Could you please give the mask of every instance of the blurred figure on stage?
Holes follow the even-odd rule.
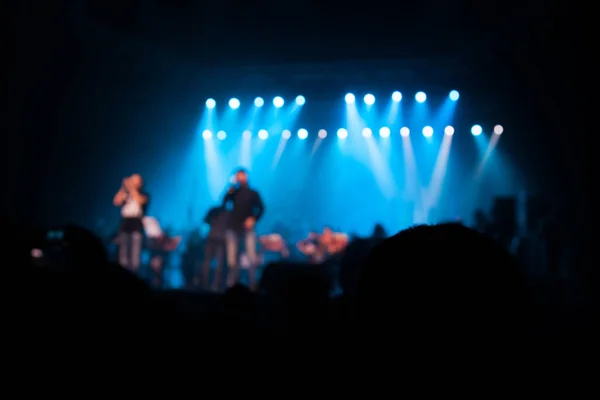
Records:
[[[262,252],[271,253],[276,254],[282,258],[289,258],[290,254],[287,244],[282,235],[275,233],[264,235],[259,237],[259,242],[262,248]]]
[[[181,256],[181,269],[184,281],[184,287],[187,289],[192,289],[201,283],[201,268],[204,257],[204,252],[205,238],[203,235],[202,229],[196,228],[190,231],[184,246]]]
[[[148,249],[150,252],[150,260],[149,265],[151,274],[150,278],[152,286],[159,288],[164,286],[164,271],[167,264],[168,257],[177,249],[181,241],[181,236],[172,237],[166,232],[165,232],[158,237],[148,237]]]
[[[202,263],[202,287],[206,290],[211,289],[214,291],[219,291],[221,284],[221,279],[225,250],[225,236],[228,225],[228,212],[223,206],[210,208],[203,221],[209,226],[209,231],[205,242],[204,253],[204,257]],[[216,266],[213,279],[211,285],[210,278],[211,265],[214,259]],[[199,274],[196,274],[194,285],[199,286],[198,278]]]
[[[317,264],[323,262],[325,259],[326,253],[321,247],[319,243],[319,234],[315,232],[310,232],[307,238],[302,240],[297,243],[297,248],[303,255],[307,257],[308,262],[312,264]]]
[[[381,241],[387,238],[389,236],[388,235],[383,225],[378,223],[374,227],[373,232],[371,238],[377,241]]]
[[[223,200],[223,207],[229,211],[227,227],[225,236],[226,246],[226,256],[229,269],[227,281],[228,286],[232,286],[238,282],[239,274],[240,242],[244,242],[245,252],[251,265],[248,272],[251,289],[256,289],[256,268],[258,263],[257,250],[257,239],[255,229],[255,225],[264,213],[264,205],[260,194],[249,186],[247,173],[244,169],[240,169],[234,174],[233,184],[228,190]]]
[[[319,236],[319,244],[325,251],[328,256],[332,256],[340,253],[344,251],[347,246],[349,242],[349,238],[347,234],[339,232],[334,232],[330,227],[325,227],[322,232]]]
[[[345,233],[335,232],[330,227],[325,227],[321,233],[319,234],[311,232],[308,237],[297,244],[297,247],[301,253],[308,257],[310,263],[320,263],[331,257],[343,252],[349,243],[349,237]]]
[[[143,190],[143,180],[140,174],[134,174],[123,179],[122,186],[115,195],[113,199],[113,203],[116,207],[120,207],[122,219],[119,230],[118,240],[119,250],[118,255],[119,263],[125,268],[136,274],[139,270],[143,240],[144,227],[142,222],[148,202],[148,195]]]

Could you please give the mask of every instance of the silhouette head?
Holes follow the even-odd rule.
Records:
[[[376,224],[374,227],[372,237],[375,239],[383,239],[388,236],[387,235],[387,234],[384,227],[380,224]]]
[[[417,226],[403,231],[385,240],[374,249],[361,269],[357,289],[359,320],[383,327],[392,324],[385,329],[396,331],[399,321],[405,323],[404,329],[424,330],[429,333],[453,330],[468,331],[470,336],[484,329],[490,333],[491,325],[504,328],[511,324],[526,304],[526,285],[524,275],[513,258],[506,250],[489,238],[456,222],[431,226]]]

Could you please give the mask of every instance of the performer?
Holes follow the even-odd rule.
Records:
[[[250,285],[253,289],[256,287],[255,276],[257,264],[258,264],[257,257],[255,225],[264,212],[264,206],[260,194],[249,187],[247,172],[243,169],[238,169],[234,176],[235,184],[228,191],[223,200],[223,207],[229,210],[227,229],[225,234],[226,244],[226,253],[229,272],[227,283],[231,286],[238,282],[239,274],[239,248],[240,240],[243,240],[245,247],[245,253],[250,260],[249,275]]]
[[[323,262],[328,258],[343,252],[347,246],[349,241],[348,235],[338,232],[334,232],[330,227],[325,227],[320,235],[311,231],[308,238],[298,243],[296,248],[309,258],[309,262],[314,263],[319,263]]]
[[[143,190],[143,180],[140,174],[134,174],[123,179],[122,186],[113,198],[113,204],[117,207],[121,208],[122,221],[120,225],[118,240],[119,250],[119,263],[125,268],[136,273],[139,269],[143,241],[143,231],[144,229],[142,220],[148,201],[148,196]]]
[[[260,236],[259,241],[262,247],[263,251],[271,253],[279,254],[283,258],[289,258],[290,254],[287,244],[281,234],[276,233],[269,234]]]
[[[181,241],[181,236],[172,237],[166,232],[161,235],[156,237],[148,237],[148,248],[150,251],[150,260],[149,265],[151,269],[152,276],[151,279],[152,285],[158,288],[162,287],[164,283],[164,272],[165,264],[170,254],[176,250]]]
[[[313,264],[317,264],[323,262],[325,258],[325,251],[321,247],[319,243],[319,234],[314,232],[310,232],[307,238],[297,243],[297,247],[300,252],[308,258],[309,263]]]
[[[228,215],[227,210],[223,207],[215,207],[210,209],[205,217],[204,221],[210,227],[204,250],[204,257],[202,265],[202,285],[205,290],[211,289],[216,291],[220,288],[221,282],[222,267],[225,247],[225,235],[227,228],[227,219]],[[217,262],[213,281],[211,286],[210,282],[210,267],[213,260]],[[196,280],[195,285],[199,284]]]
[[[320,246],[324,249],[328,256],[336,255],[344,251],[348,244],[349,238],[347,234],[339,232],[334,232],[330,227],[325,227],[319,237],[319,242]]]

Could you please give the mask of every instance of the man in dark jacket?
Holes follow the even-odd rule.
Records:
[[[256,191],[250,188],[248,184],[248,176],[246,170],[240,169],[235,173],[235,183],[228,191],[223,200],[223,207],[229,211],[227,229],[225,236],[226,245],[227,261],[229,269],[229,273],[227,281],[228,285],[232,286],[237,283],[239,276],[239,247],[240,241],[243,241],[245,252],[250,262],[249,275],[250,285],[253,289],[256,285],[255,278],[256,267],[258,262],[257,251],[257,241],[255,229],[255,225],[264,212],[264,206],[260,194]]]

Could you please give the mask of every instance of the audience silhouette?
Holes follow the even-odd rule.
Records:
[[[479,338],[487,338],[491,335],[517,336],[526,332],[523,326],[530,304],[524,273],[510,254],[491,239],[461,224],[447,223],[433,226],[417,226],[403,231],[383,241],[372,251],[360,271],[356,298],[358,325],[367,331],[395,335],[399,333],[422,338],[442,335],[462,342]]]
[[[389,346],[400,338],[416,343],[474,349],[486,343],[525,343],[535,335],[553,336],[544,330],[549,326],[560,332],[560,322],[543,324],[547,309],[540,311],[523,269],[506,249],[484,234],[456,223],[412,227],[387,238],[380,228],[370,238],[354,238],[338,261],[343,295],[331,298],[332,277],[327,267],[283,261],[266,266],[258,293],[240,285],[232,286],[223,294],[188,291],[156,291],[129,271],[110,261],[101,240],[89,231],[75,226],[63,227],[57,237],[12,226],[14,232],[19,232],[19,240],[5,242],[8,251],[27,274],[26,285],[20,286],[20,301],[27,315],[38,324],[77,323],[92,329],[113,327],[113,333],[137,340],[133,334],[149,327],[185,332],[184,338],[193,341],[201,337],[223,338],[235,335],[266,338],[293,336],[308,339],[326,339],[339,343],[351,338],[368,337],[373,346]],[[571,321],[570,335],[580,334],[576,327],[587,325]]]

